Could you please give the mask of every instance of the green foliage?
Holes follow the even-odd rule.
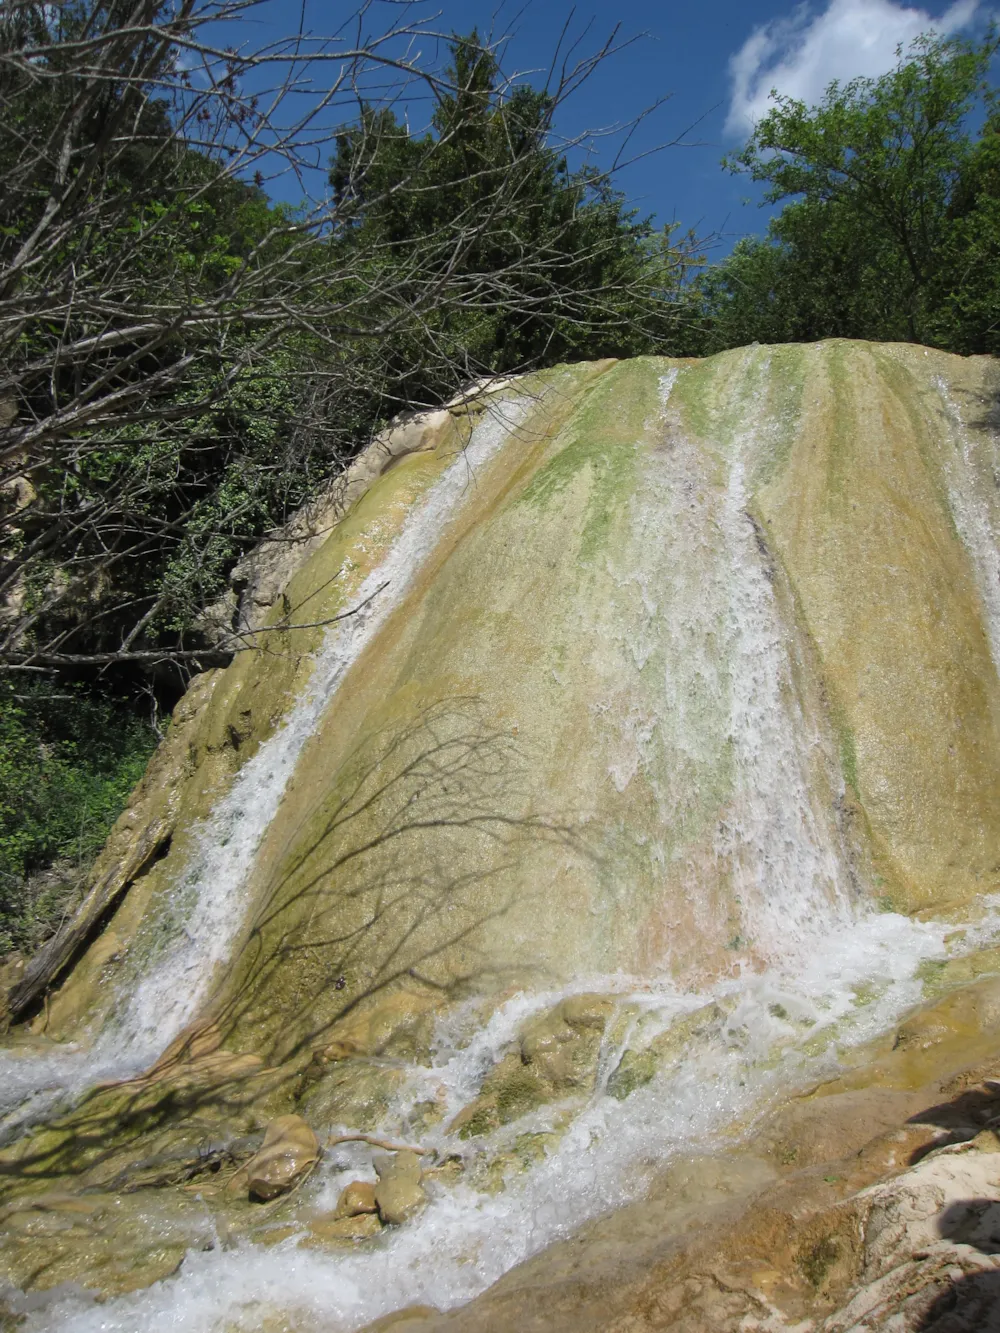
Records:
[[[343,242],[374,256],[372,263],[390,274],[395,291],[448,273],[462,294],[413,338],[404,335],[379,348],[398,404],[432,396],[436,386],[428,374],[427,349],[433,343],[435,358],[500,373],[566,361],[665,350],[675,322],[677,295],[690,257],[691,241],[674,243],[672,227],[658,233],[626,207],[622,196],[592,169],[570,170],[566,158],[550,147],[552,98],[525,85],[499,91],[497,62],[474,32],[453,41],[452,94],[441,98],[429,133],[415,138],[388,108],[365,108],[358,124],[339,135],[329,179],[350,223]],[[486,298],[488,276],[507,281],[506,299]]]
[[[701,350],[712,351],[753,341],[803,341],[835,336],[922,342],[966,353],[1000,350],[1000,269],[1000,124],[986,76],[998,43],[992,34],[978,46],[955,39],[919,38],[888,75],[830,86],[822,103],[815,108],[781,95],[729,166],[766,185],[765,202],[785,204],[764,241],[748,240],[696,283],[691,301],[702,327]],[[974,138],[968,125],[981,116],[981,130]]]
[[[72,0],[62,7],[23,6],[0,31],[0,50],[11,57],[0,74],[0,266],[19,276],[8,283],[10,316],[0,333],[0,394],[17,409],[0,494],[0,596],[15,590],[20,613],[0,633],[0,653],[16,662],[53,666],[155,656],[181,661],[206,649],[198,614],[222,592],[234,563],[266,533],[279,526],[398,410],[441,400],[472,377],[592,357],[669,349],[679,288],[691,246],[635,217],[603,176],[571,169],[549,143],[558,96],[502,82],[495,59],[475,35],[458,39],[429,133],[413,137],[387,105],[369,107],[338,136],[331,174],[334,201],[320,226],[288,207],[273,207],[259,187],[230,173],[227,154],[257,113],[228,75],[196,113],[163,26],[171,6],[156,6],[148,37],[123,35],[117,0]],[[76,42],[82,32],[105,31],[109,65],[104,79],[93,81]],[[70,142],[73,163],[56,220],[44,223],[61,168],[44,144]],[[27,40],[44,42],[45,55],[18,65],[17,54]],[[43,235],[29,263],[21,255],[40,226]]]
[[[0,957],[11,948],[32,948],[55,926],[78,873],[92,861],[140,777],[157,740],[154,732],[126,703],[83,691],[40,682],[0,678]],[[56,864],[62,872],[49,883],[38,883],[38,873]]]
[[[60,6],[25,4],[0,13],[0,550],[0,661],[52,671],[44,687],[3,684],[0,747],[0,942],[31,945],[52,913],[32,887],[48,865],[82,866],[92,856],[148,752],[148,729],[91,684],[98,665],[129,691],[147,670],[164,693],[212,651],[200,614],[220,594],[241,554],[289,517],[398,410],[447,397],[471,377],[584,358],[670,349],[677,292],[691,258],[690,244],[635,217],[603,176],[571,167],[550,142],[560,95],[503,82],[495,60],[474,34],[454,40],[450,76],[431,78],[438,105],[429,133],[412,137],[385,103],[369,107],[336,139],[330,207],[316,218],[271,202],[230,165],[234,146],[262,125],[254,99],[241,94],[235,55],[206,90],[177,67],[176,7],[155,2],[142,29],[119,0],[69,0]],[[164,663],[181,667],[165,685]]]
[[[108,412],[83,413],[80,427],[31,462],[32,501],[25,509],[11,512],[12,493],[0,494],[0,577],[18,581],[27,623],[17,629],[12,645],[19,654],[50,641],[78,654],[183,643],[200,610],[223,589],[231,566],[264,532],[280,524],[309,496],[335,463],[293,437],[307,350],[302,336],[265,334],[251,322],[260,273],[294,247],[286,209],[273,207],[259,188],[228,176],[219,162],[188,146],[160,102],[143,100],[139,86],[112,82],[93,108],[82,140],[100,139],[105,121],[137,102],[131,142],[90,179],[79,205],[84,221],[68,229],[48,261],[59,274],[99,285],[99,305],[115,313],[106,320],[83,300],[71,300],[66,317],[28,319],[4,357],[22,421],[44,421],[105,392],[131,405],[110,427]],[[56,42],[49,60],[51,77],[6,94],[0,130],[0,166],[8,176],[0,195],[0,268],[11,263],[43,211],[49,187],[47,157],[23,149],[60,122],[79,82],[79,72],[58,77],[63,48]],[[177,330],[143,344],[141,310],[177,312]],[[95,5],[79,0],[58,10],[58,34],[67,44]],[[101,343],[116,322],[138,330]],[[42,270],[40,298],[56,303]],[[22,299],[32,301],[30,271],[21,284]],[[22,23],[46,24],[25,7]],[[67,356],[66,344],[85,347],[93,350]],[[224,320],[211,312],[223,302]],[[200,327],[196,311],[210,315]]]

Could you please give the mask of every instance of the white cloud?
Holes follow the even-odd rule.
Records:
[[[967,26],[979,10],[979,0],[957,0],[938,18],[924,9],[907,7],[889,0],[830,0],[825,10],[818,14],[802,3],[791,16],[760,25],[728,62],[732,91],[725,132],[744,136],[767,111],[769,93],[773,89],[811,105],[820,101],[830,81],[880,75],[895,66],[897,46],[906,47],[916,36],[932,28],[943,36]]]

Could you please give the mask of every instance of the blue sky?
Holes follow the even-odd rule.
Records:
[[[895,49],[928,28],[974,35],[984,27],[990,14],[982,0],[957,0],[950,4],[905,4],[890,0],[826,0],[795,4],[782,0],[710,0],[702,4],[664,0],[575,0],[535,0],[498,4],[498,0],[440,0],[406,7],[410,16],[425,18],[435,30],[467,32],[474,24],[497,35],[510,34],[504,57],[505,70],[534,71],[547,68],[567,18],[578,36],[590,25],[582,46],[592,49],[619,24],[619,40],[638,39],[609,59],[563,109],[557,125],[569,137],[627,122],[660,99],[669,99],[640,125],[627,148],[630,155],[650,154],[623,170],[618,183],[641,210],[664,222],[674,219],[702,234],[722,234],[717,253],[728,249],[739,235],[763,230],[767,217],[750,199],[750,183],[721,170],[719,158],[744,140],[754,118],[764,112],[771,86],[814,103],[831,79],[877,74],[895,64]],[[250,44],[298,28],[300,0],[263,0],[241,33]],[[355,7],[340,0],[306,0],[305,30],[329,34]],[[368,19],[369,30],[401,17],[403,6],[376,0]],[[614,135],[597,139],[597,163],[609,163],[617,147]],[[431,38],[425,40],[428,55],[435,54]],[[410,124],[417,128],[420,112],[416,110]]]

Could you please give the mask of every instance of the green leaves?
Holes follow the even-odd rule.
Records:
[[[388,108],[366,108],[358,125],[339,134],[329,180],[350,221],[344,244],[369,255],[395,292],[447,275],[456,297],[412,338],[403,332],[394,351],[400,407],[419,385],[427,395],[437,386],[420,372],[431,338],[478,370],[506,371],[563,360],[655,350],[660,342],[662,313],[678,284],[668,292],[662,279],[671,271],[649,247],[652,228],[625,208],[623,198],[595,171],[570,172],[565,159],[548,144],[554,105],[549,95],[524,85],[499,91],[497,63],[474,32],[452,43],[451,91],[440,99],[429,133],[415,138]]]
[[[119,702],[64,685],[0,678],[0,957],[12,947],[33,947],[55,924],[74,877],[94,857],[140,776],[156,743],[155,732]],[[54,863],[61,863],[63,874],[52,884],[35,883],[31,878]]]
[[[837,336],[924,342],[966,352],[996,348],[997,286],[994,277],[998,240],[996,127],[989,115],[977,141],[969,127],[991,105],[987,77],[998,39],[992,34],[978,46],[955,39],[919,38],[886,76],[831,85],[819,107],[779,96],[744,148],[727,165],[767,186],[766,202],[786,204],[770,225],[768,243],[746,243],[698,284],[711,349],[750,340],[807,339]]]

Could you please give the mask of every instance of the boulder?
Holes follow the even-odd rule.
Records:
[[[522,1030],[520,1041],[521,1058],[525,1065],[533,1066],[539,1077],[551,1087],[550,1095],[563,1093],[579,1088],[593,1089],[602,1034],[613,1008],[613,1001],[608,997],[597,994],[584,994],[567,998],[555,1008],[530,1020]]]
[[[285,1115],[277,1118],[268,1125],[261,1148],[246,1166],[247,1182],[251,1197],[265,1201],[287,1192],[298,1185],[319,1158],[320,1148],[315,1134],[307,1122],[297,1115]]]
[[[427,1196],[421,1184],[421,1169],[419,1157],[414,1152],[400,1151],[394,1154],[378,1153],[373,1156],[373,1163],[379,1179],[374,1191],[374,1195],[380,1217],[385,1224],[400,1225],[426,1204]]]
[[[602,1032],[614,1009],[614,998],[600,993],[585,993],[569,997],[560,1004],[559,1010],[564,1021],[572,1028],[591,1028]]]
[[[506,1054],[485,1077],[477,1099],[463,1108],[453,1119],[448,1130],[467,1138],[491,1133],[500,1126],[516,1120],[545,1103],[577,1092],[589,1093],[594,1088],[603,1032],[614,1009],[614,998],[590,993],[569,997],[551,1010],[533,1016],[522,1028],[517,1049]]]
[[[516,1120],[541,1105],[552,1095],[551,1087],[542,1077],[537,1064],[525,1064],[519,1051],[510,1052],[495,1065],[482,1084],[480,1095],[457,1114],[448,1127],[450,1133],[456,1133],[464,1139],[491,1133],[500,1126]]]
[[[726,1014],[722,1007],[713,1002],[678,1018],[645,1045],[630,1046],[624,1052],[618,1065],[609,1078],[607,1085],[608,1094],[623,1101],[637,1089],[651,1082],[658,1072],[675,1064],[682,1058],[688,1046],[706,1037],[725,1022]],[[641,1038],[642,1022],[637,1025],[635,1036]]]

